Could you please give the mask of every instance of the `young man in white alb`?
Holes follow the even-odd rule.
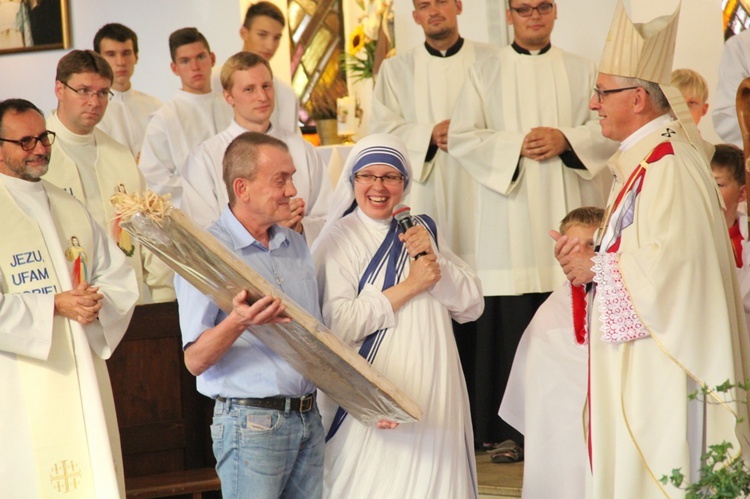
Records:
[[[109,104],[106,112],[98,127],[130,149],[137,162],[141,149],[149,116],[161,107],[162,102],[157,98],[134,89],[131,82],[138,59],[138,37],[130,28],[118,23],[104,25],[96,34],[94,40],[94,50],[102,56],[112,67],[114,78],[111,90],[114,95]]]
[[[179,208],[182,195],[182,180],[179,174],[179,168],[189,153],[203,141],[224,129],[231,121],[232,111],[220,94],[213,92],[211,86],[211,69],[215,63],[215,58],[205,37],[194,27],[180,29],[172,33],[169,38],[172,72],[180,78],[182,86],[175,96],[154,114],[148,124],[139,161],[139,166],[152,190],[160,194],[171,194],[173,204]]]
[[[314,148],[297,134],[274,126],[270,120],[274,107],[274,81],[268,61],[260,55],[249,52],[239,52],[228,59],[222,69],[221,77],[225,98],[234,110],[234,119],[227,129],[205,141],[189,155],[180,172],[184,180],[184,193],[182,207],[200,226],[207,226],[217,219],[228,202],[228,193],[222,173],[222,164],[226,148],[233,139],[243,133],[250,131],[264,133],[279,139],[286,144],[293,159],[296,170],[294,181],[298,195],[291,200],[291,218],[279,223],[303,234],[310,246],[322,228],[328,208],[331,191],[331,182],[324,164]]]

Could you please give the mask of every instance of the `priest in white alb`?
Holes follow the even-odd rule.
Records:
[[[463,7],[462,0],[415,0],[412,14],[415,22],[421,26],[425,36],[425,43],[383,61],[375,86],[369,125],[371,133],[389,133],[397,136],[406,144],[414,175],[407,202],[415,213],[425,213],[434,218],[443,231],[443,236],[455,254],[473,267],[476,235],[473,205],[466,200],[473,199],[474,183],[468,173],[461,167],[448,149],[447,134],[455,103],[469,67],[477,61],[496,53],[500,49],[489,45],[470,41],[461,37],[458,30],[458,19]]]
[[[484,316],[477,323],[477,375],[485,381],[477,385],[475,421],[475,435],[487,444],[516,437],[496,416],[518,341],[537,308],[558,285],[563,277],[551,252],[547,234],[572,209],[582,206],[603,206],[611,176],[605,172],[606,160],[615,149],[615,144],[602,136],[595,115],[587,107],[596,76],[594,62],[555,47],[550,43],[558,6],[549,0],[520,1],[511,0],[506,14],[507,22],[513,27],[514,41],[497,55],[482,60],[470,68],[456,105],[448,135],[449,150],[475,182],[475,198],[465,200],[473,205],[473,215],[466,218],[477,224],[474,264],[482,283],[486,303]]]
[[[55,135],[46,129],[42,112],[27,100],[11,99],[0,102],[0,208],[3,214],[3,237],[0,241],[0,383],[0,437],[4,451],[0,456],[0,480],[2,497],[32,499],[53,497],[110,498],[125,497],[121,451],[113,397],[105,362],[123,337],[139,295],[133,269],[80,202],[40,178],[47,170]]]
[[[105,229],[135,270],[141,291],[141,303],[174,301],[175,297],[173,285],[174,273],[169,267],[143,247],[121,228],[110,199],[116,193],[137,193],[145,190],[145,182],[129,150],[96,127],[107,107],[113,75],[110,65],[95,52],[75,50],[65,55],[58,62],[55,87],[58,108],[48,119],[48,127],[57,134],[56,154],[52,157],[50,170],[45,177],[47,181],[63,189],[85,204],[93,219]]]

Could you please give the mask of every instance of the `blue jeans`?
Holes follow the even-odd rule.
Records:
[[[296,498],[313,499],[323,497],[324,431],[317,405],[311,410],[303,413],[292,411],[280,411],[232,404],[231,400],[222,401],[216,400],[211,431],[217,472],[220,479],[224,499],[255,499]]]

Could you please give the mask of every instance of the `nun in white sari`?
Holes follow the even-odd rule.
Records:
[[[328,221],[312,250],[318,271],[318,278],[324,323],[420,405],[424,416],[418,423],[402,424],[391,430],[363,426],[321,393],[319,404],[327,434],[325,465],[325,496],[334,498],[355,497],[381,498],[406,497],[438,497],[465,498],[477,497],[476,473],[468,398],[450,319],[460,322],[474,321],[484,310],[480,281],[469,267],[444,245],[432,219],[424,215],[414,217],[414,226],[402,235],[391,214],[408,190],[411,172],[403,142],[394,136],[378,133],[359,141],[349,156],[334,197]]]

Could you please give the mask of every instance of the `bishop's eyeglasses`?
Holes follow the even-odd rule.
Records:
[[[593,91],[597,98],[597,103],[602,103],[605,96],[611,94],[618,93],[623,91],[636,89],[643,87],[633,86],[628,86],[630,87],[625,87],[612,89],[608,89],[604,90],[594,87]]]

